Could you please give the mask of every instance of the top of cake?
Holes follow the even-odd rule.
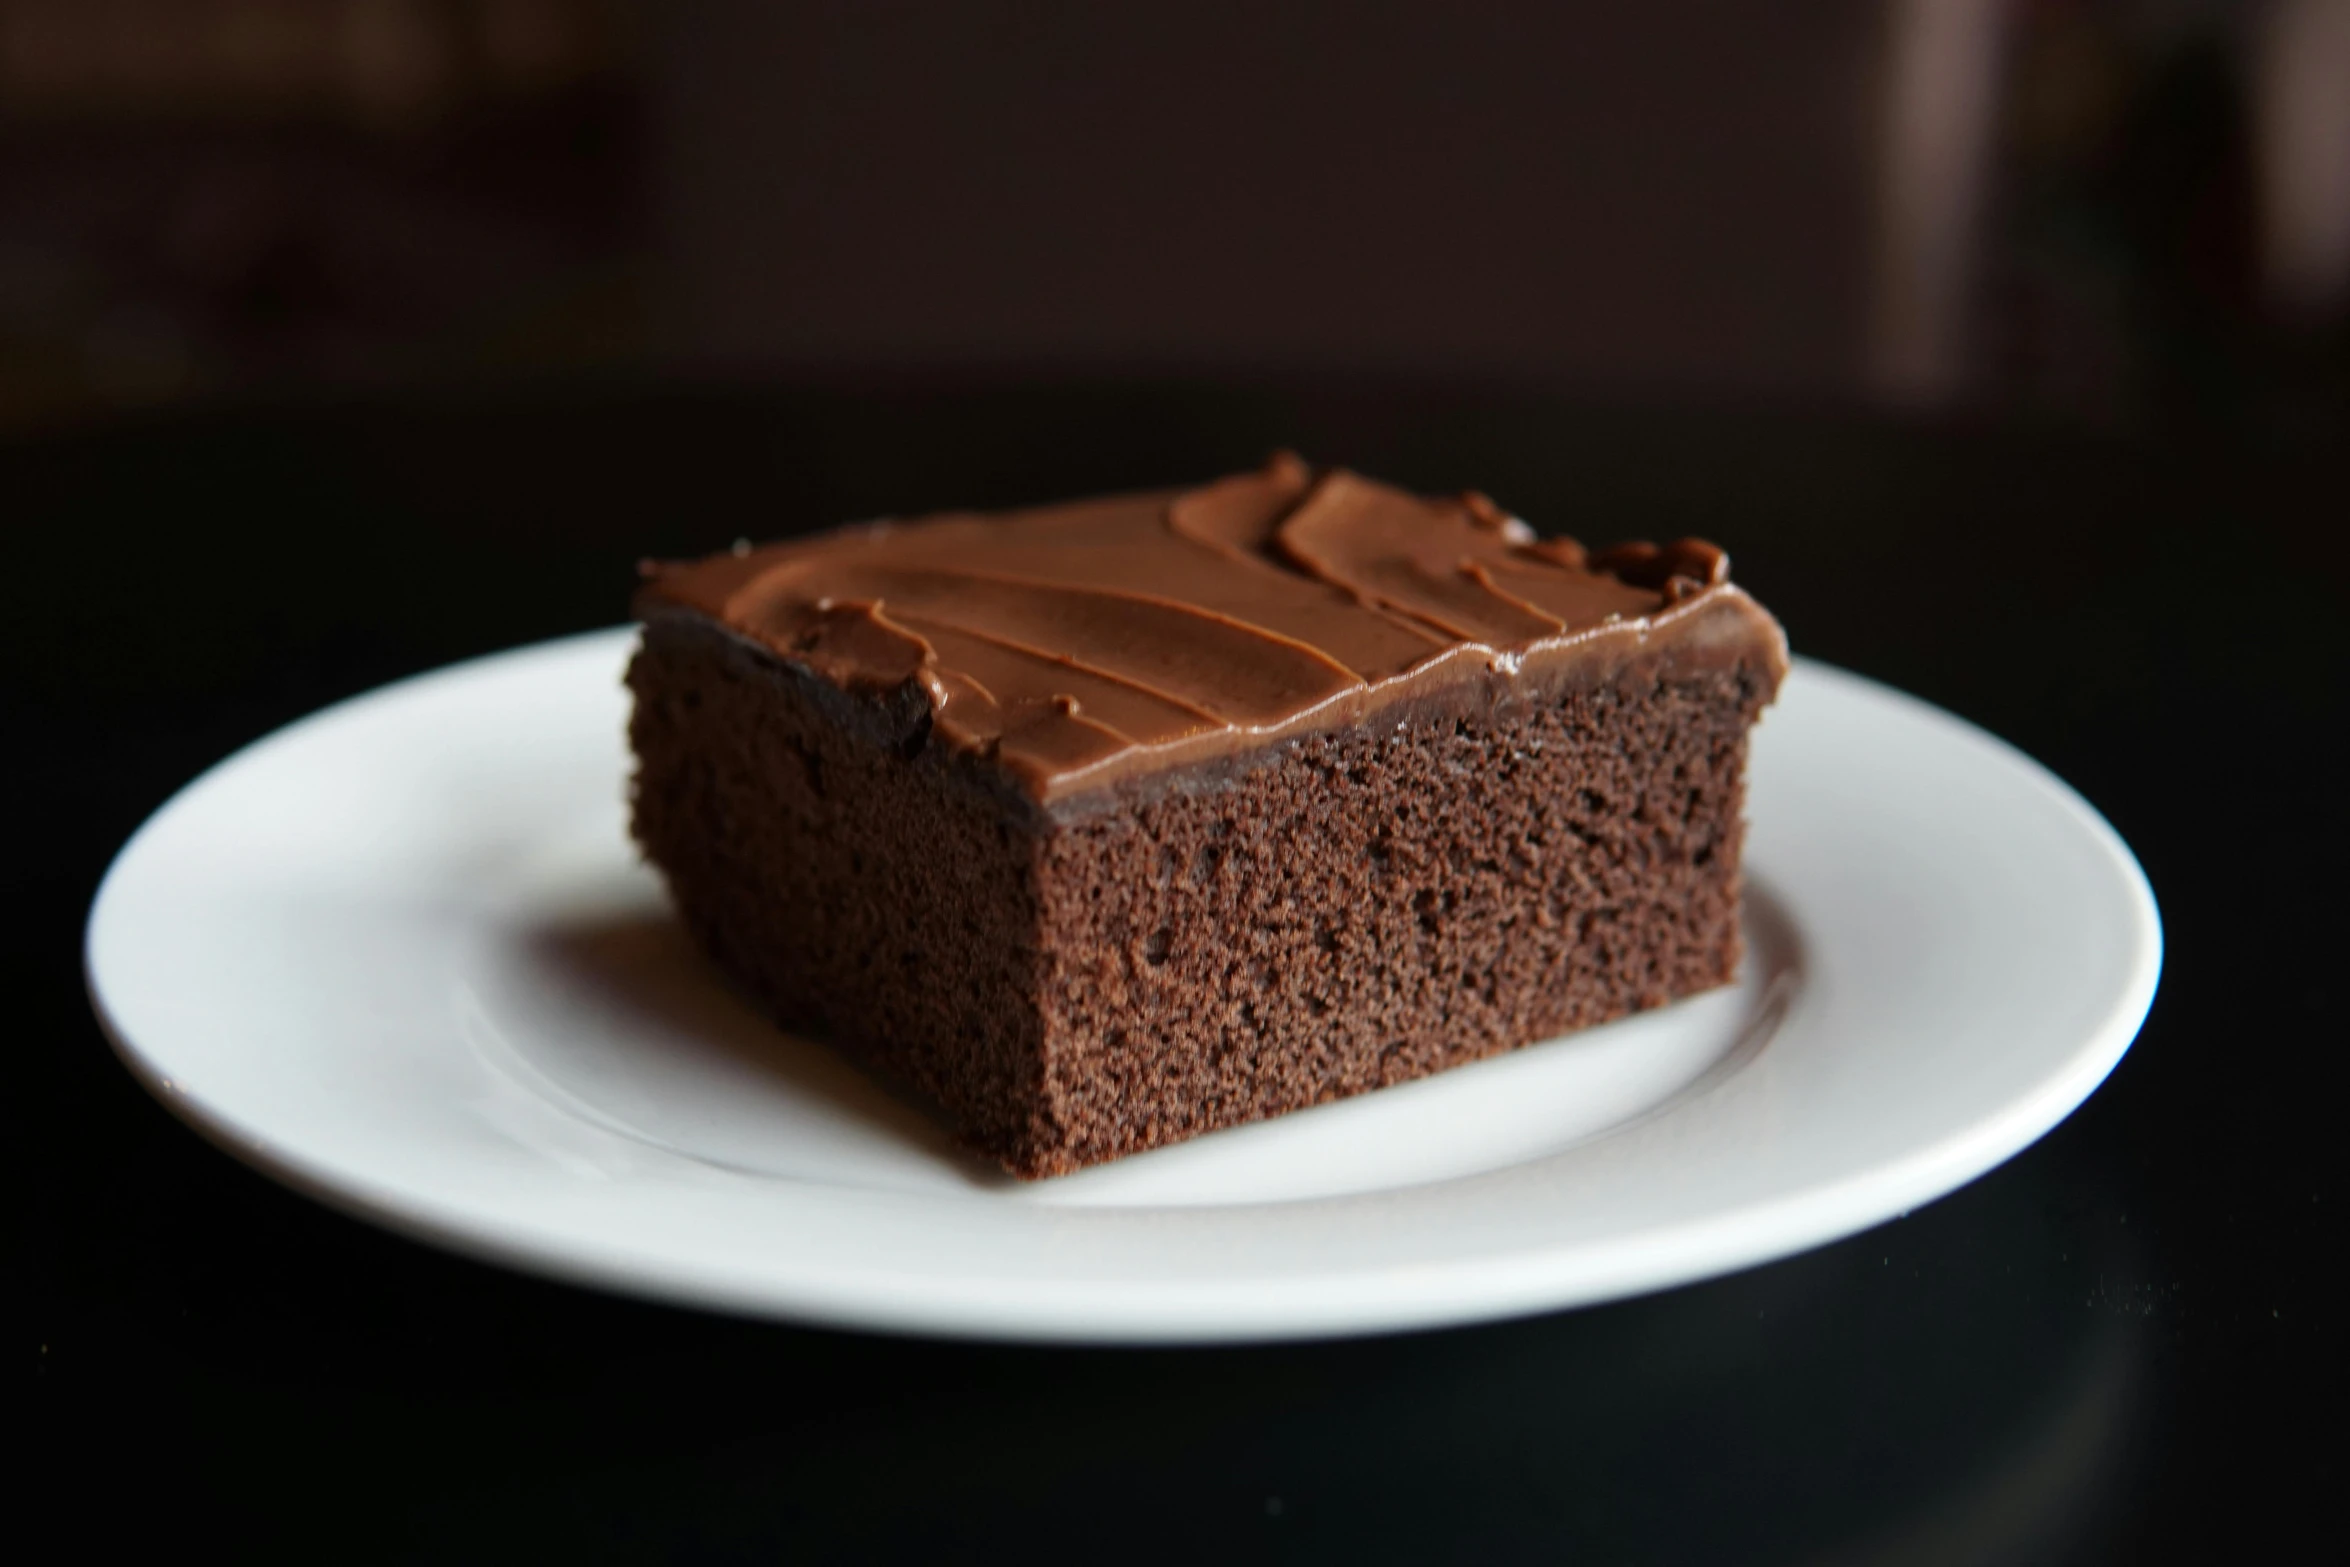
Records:
[[[936,739],[993,761],[1038,802],[1404,708],[1495,704],[1652,654],[1717,665],[1747,659],[1775,683],[1788,658],[1777,623],[1729,581],[1726,554],[1705,541],[1624,545],[1591,554],[1569,538],[1542,539],[1480,494],[1424,498],[1337,469],[1317,471],[1285,452],[1259,470],[1199,486],[1013,511],[882,522],[647,570],[639,613],[696,612],[851,692],[924,691]]]

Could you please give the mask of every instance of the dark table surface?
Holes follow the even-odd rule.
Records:
[[[1074,1559],[1742,1562],[2267,1560],[2326,1513],[2341,1454],[2342,1318],[2322,1278],[2339,1233],[2341,962],[2344,462],[2338,440],[2090,435],[1825,412],[1610,407],[1536,388],[940,384],[563,389],[157,418],[0,444],[0,512],[10,523],[0,696],[16,825],[5,899],[13,1048],[18,1381],[39,1443],[21,1513],[65,1521],[89,1547],[118,1531],[227,1542],[238,1560]],[[106,1050],[81,991],[79,929],[104,863],[141,818],[202,767],[314,706],[444,661],[620,619],[634,561],[852,517],[1179,481],[1251,463],[1277,443],[1434,490],[1479,485],[1545,527],[1596,540],[1699,532],[1722,540],[1801,650],[1898,684],[2007,736],[2082,790],[2138,851],[2164,909],[2169,951],[2160,996],[2133,1052],[2080,1113],[2002,1169],[1903,1219],[1803,1256],[1647,1298],[1498,1325],[1347,1342],[1206,1350],[1056,1350],[900,1340],[725,1319],[589,1293],[453,1258],[334,1215],[238,1166],[153,1105]]]

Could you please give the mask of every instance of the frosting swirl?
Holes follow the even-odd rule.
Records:
[[[1626,545],[1590,556],[1572,539],[1543,540],[1481,495],[1424,498],[1337,469],[1317,472],[1286,452],[1257,470],[1190,489],[1081,501],[1014,512],[874,523],[687,563],[647,565],[639,613],[696,612],[855,693],[922,688],[937,740],[991,758],[1043,803],[1116,779],[1271,742],[1292,733],[1351,722],[1389,704],[1475,688],[1489,700],[1667,649],[1709,662],[1748,658],[1774,686],[1787,664],[1777,624],[1728,580],[1727,556],[1704,541]]]

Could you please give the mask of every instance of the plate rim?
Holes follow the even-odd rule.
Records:
[[[1673,1226],[1641,1257],[1619,1242],[1615,1266],[1594,1267],[1585,1242],[1447,1260],[1415,1288],[1360,1290],[1361,1275],[1387,1269],[1324,1269],[1236,1310],[1228,1283],[1051,1279],[1041,1301],[1034,1287],[945,1289],[933,1278],[917,1289],[878,1293],[868,1285],[803,1276],[781,1294],[771,1280],[647,1271],[622,1252],[593,1253],[570,1237],[443,1211],[436,1199],[384,1189],[352,1171],[321,1168],[186,1090],[133,1041],[102,993],[97,951],[102,919],[128,865],[176,805],[232,768],[369,703],[499,664],[574,656],[609,645],[617,661],[634,629],[620,626],[539,641],[418,672],[336,701],[268,732],[208,766],[152,809],[111,859],[88,908],[82,947],[85,991],[103,1036],[135,1081],[213,1147],[330,1210],[476,1261],[670,1305],[854,1331],[1010,1342],[1172,1345],[1287,1341],[1430,1329],[1532,1315],[1646,1294],[1799,1254],[1892,1220],[1982,1177],[2054,1129],[2103,1084],[2135,1041],[2159,988],[2165,947],[2160,908],[2142,866],[2117,831],[2078,791],[2019,747],[1948,710],[1866,676],[1805,656],[1794,661],[1803,678],[1922,712],[2016,769],[2069,815],[2119,877],[2131,917],[2129,975],[2098,1023],[2032,1086],[1935,1142],[1794,1193],[1721,1207]]]

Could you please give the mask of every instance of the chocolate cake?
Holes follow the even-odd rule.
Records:
[[[1630,544],[1597,553],[1534,533],[1481,496],[1423,498],[1283,455],[1258,471],[1188,490],[869,526],[647,570],[633,665],[634,833],[697,940],[786,1023],[807,1028],[934,1103],[971,1147],[1036,1178],[1402,1081],[1727,983],[1738,964],[1743,777],[1748,731],[1787,669],[1784,637],[1708,543]]]

